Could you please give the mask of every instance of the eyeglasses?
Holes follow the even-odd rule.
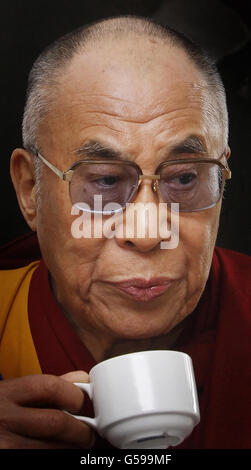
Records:
[[[207,209],[215,206],[222,196],[225,180],[231,179],[231,172],[229,168],[219,161],[225,154],[224,152],[218,160],[210,158],[190,158],[162,162],[157,168],[154,175],[145,175],[135,162],[122,160],[84,160],[76,162],[65,172],[61,171],[42,156],[37,150],[34,154],[48,167],[63,180],[69,182],[69,191],[72,204],[79,209],[93,213],[110,214],[124,209],[133,198],[143,180],[152,180],[152,190],[158,194],[159,201],[166,203],[169,207],[173,203],[178,203],[180,212],[193,212]],[[98,197],[101,203],[100,210],[96,210],[95,201]]]

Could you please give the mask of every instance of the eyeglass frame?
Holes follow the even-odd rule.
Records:
[[[149,175],[143,174],[142,170],[137,163],[129,160],[81,160],[74,162],[68,170],[64,171],[59,170],[56,166],[51,163],[40,153],[38,149],[31,149],[32,154],[36,156],[62,180],[70,183],[72,179],[75,168],[76,169],[83,164],[104,164],[127,165],[133,166],[137,170],[138,178],[138,182],[137,187],[131,196],[131,197],[127,203],[131,200],[138,191],[141,181],[147,179],[155,180],[152,188],[154,192],[158,192],[158,180],[160,179],[160,175],[158,172],[160,168],[177,164],[194,163],[213,163],[218,165],[221,169],[223,173],[224,181],[231,179],[231,171],[228,166],[223,164],[220,160],[227,155],[225,150],[218,159],[208,158],[194,158],[170,160],[162,162],[158,165],[153,175]],[[215,206],[221,198],[224,188],[224,184],[222,184],[221,192],[217,201],[211,206],[204,208],[196,209],[187,211],[183,210],[182,212],[187,212],[187,213],[200,211]]]

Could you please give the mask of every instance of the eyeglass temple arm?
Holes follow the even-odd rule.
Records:
[[[231,170],[229,168],[225,168],[223,169],[224,175],[226,180],[230,180],[231,178]]]
[[[225,180],[230,180],[231,178],[231,171],[229,167],[228,168],[228,164],[226,160],[226,165],[224,165],[223,174],[224,172]],[[230,148],[226,149],[225,149],[221,157],[219,158],[226,157],[226,159],[228,159],[231,153]]]
[[[56,167],[47,160],[38,152],[36,152],[36,156],[48,167],[58,176],[63,180],[65,181],[69,181],[71,180],[73,171],[71,170],[69,170],[65,172],[63,172]]]

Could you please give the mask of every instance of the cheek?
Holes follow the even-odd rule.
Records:
[[[218,229],[220,209],[219,206],[205,211],[203,211],[188,215],[180,215],[180,242],[184,251],[187,264],[188,283],[195,288],[200,278],[202,284],[206,282],[209,272]]]
[[[57,284],[68,290],[75,289],[80,282],[84,290],[87,291],[98,258],[103,249],[104,240],[100,238],[76,238],[72,232],[73,223],[79,218],[79,214],[72,214],[72,208],[67,196],[68,185],[64,186],[57,191],[55,187],[52,191],[44,192],[44,197],[41,198],[41,202],[37,220],[37,233],[44,260]]]

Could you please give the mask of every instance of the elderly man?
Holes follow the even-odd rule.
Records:
[[[199,49],[177,33],[142,18],[119,17],[101,21],[78,30],[55,42],[38,58],[31,71],[23,123],[24,149],[14,149],[11,160],[11,173],[21,211],[38,240],[41,254],[34,255],[34,236],[25,238],[2,251],[1,291],[1,318],[0,371],[4,379],[0,384],[0,448],[40,448],[103,447],[107,443],[98,440],[89,427],[62,411],[91,413],[90,402],[72,382],[87,381],[90,368],[103,359],[128,352],[151,349],[173,349],[187,352],[193,360],[201,410],[201,422],[180,447],[189,448],[250,447],[250,329],[249,257],[215,247],[223,191],[226,179],[230,179],[227,111],[223,86],[213,64]],[[155,235],[149,232],[154,220],[145,210],[146,203],[157,210],[158,229]],[[166,221],[170,231],[159,230],[164,219],[159,204],[167,205]],[[143,236],[138,236],[132,225],[136,219],[145,230]],[[171,238],[178,228],[179,241],[173,244]],[[110,223],[110,235],[99,229]],[[173,204],[179,204],[179,212],[171,210]],[[89,223],[92,233],[84,233]],[[126,217],[133,210],[133,218]]]

